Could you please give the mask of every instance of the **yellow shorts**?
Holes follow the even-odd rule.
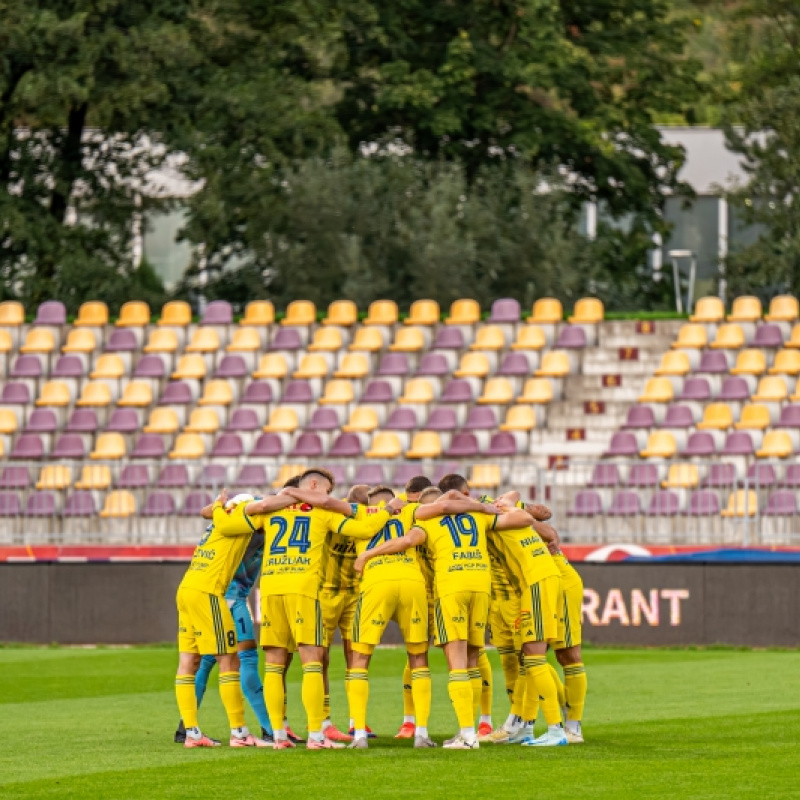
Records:
[[[295,645],[310,645],[323,646],[324,634],[321,607],[318,599],[297,594],[275,595],[267,595],[261,594],[261,627],[260,642],[262,647],[278,647],[293,650]]]
[[[489,612],[489,630],[491,643],[500,651],[517,651],[521,650],[520,625],[520,598],[515,595],[508,599],[492,599]]]
[[[521,642],[557,642],[563,637],[563,621],[561,617],[562,597],[560,576],[550,576],[523,590],[520,599],[520,634]]]
[[[231,654],[237,652],[237,640],[234,620],[224,598],[191,588],[179,587],[176,597],[178,612],[178,646],[179,652],[213,655]]]
[[[443,645],[453,641],[464,640],[474,646],[481,647],[485,646],[490,594],[481,592],[463,591],[441,596],[435,600],[434,616],[438,641]]]
[[[580,645],[582,641],[582,609],[584,589],[583,583],[580,579],[578,582],[573,581],[563,587],[562,613],[564,633],[560,640],[552,643],[553,650],[557,650]]]
[[[324,646],[328,647],[332,644],[337,627],[343,639],[350,639],[353,620],[358,599],[358,594],[347,594],[322,591],[319,598],[322,612],[324,631]]]
[[[423,582],[391,580],[378,582],[369,587],[359,595],[352,628],[352,642],[372,646],[379,644],[387,624],[392,619],[399,625],[405,644],[427,643],[429,639],[428,616],[428,602],[426,588]]]

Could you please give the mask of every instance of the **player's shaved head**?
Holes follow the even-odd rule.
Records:
[[[288,479],[285,483],[283,488],[299,488],[300,484],[300,475]]]
[[[299,480],[299,488],[315,489],[330,494],[335,486],[335,480],[332,474],[326,469],[314,467],[301,474]]]
[[[432,483],[425,475],[420,475],[411,478],[407,483],[405,487],[406,499],[412,502],[419,499],[419,494],[427,488],[432,487]]]
[[[439,488],[432,486],[425,489],[420,493],[419,502],[422,505],[433,503],[441,497],[443,493]]]
[[[366,506],[369,502],[369,486],[365,484],[357,484],[352,486],[347,496],[347,502]]]
[[[443,493],[454,490],[463,494],[469,495],[470,491],[469,485],[467,481],[463,476],[456,474],[447,474],[439,481],[438,488]]]
[[[370,489],[368,495],[370,504],[376,505],[382,502],[387,503],[394,499],[395,495],[392,489],[383,485],[378,485]]]

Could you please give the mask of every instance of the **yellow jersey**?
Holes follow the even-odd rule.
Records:
[[[195,548],[190,564],[180,586],[222,596],[227,591],[236,570],[241,562],[254,531],[248,527],[233,533],[223,532],[229,517],[228,512],[219,504],[213,510],[213,521]],[[231,513],[235,514],[238,508],[243,513],[245,504],[240,504]]]
[[[510,530],[494,530],[491,535],[491,545],[503,560],[507,570],[519,584],[520,588],[530,586],[548,577],[560,576],[560,572],[548,550],[546,545],[533,528],[527,527]]]
[[[348,594],[355,594],[358,590],[360,577],[355,573],[354,565],[357,554],[354,539],[337,532],[329,534],[325,544],[325,551],[322,556],[323,572],[319,590],[335,593]],[[361,521],[367,517],[363,512],[364,506],[352,503],[352,518]]]
[[[519,595],[520,591],[519,581],[508,569],[503,555],[499,553],[491,535],[486,542],[489,552],[491,572],[491,597],[496,600],[509,600]]]
[[[442,597],[459,591],[473,591],[491,594],[491,574],[487,543],[487,531],[495,528],[496,516],[479,512],[465,514],[445,515],[428,520],[416,520],[415,524],[425,532],[433,566],[436,597]]]
[[[580,575],[570,563],[563,553],[560,552],[551,557],[553,560],[560,572],[562,579],[562,585],[565,589],[572,586],[583,583]]]

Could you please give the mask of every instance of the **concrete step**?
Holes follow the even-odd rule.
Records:
[[[685,324],[685,320],[657,320],[646,322],[626,321],[609,321],[602,324],[598,332],[598,339],[600,346],[629,346],[656,349],[663,348],[667,350],[677,336],[681,326]],[[651,333],[643,333],[644,326],[649,326]]]
[[[632,375],[625,375],[610,372],[605,374],[611,376],[618,375],[618,378],[607,378],[604,384],[603,375],[571,375],[564,379],[564,390],[563,394],[566,399],[575,402],[589,401],[626,402],[631,403],[637,401],[643,390],[648,376]]]
[[[547,427],[551,429],[575,428],[618,429],[625,421],[628,409],[633,403],[606,403],[603,410],[588,413],[585,404],[566,401],[560,401],[549,406],[548,410]],[[588,401],[591,406],[595,405],[594,401]]]
[[[584,352],[582,363],[582,374],[619,374],[651,376],[658,367],[661,361],[661,354],[653,351],[631,350],[627,357],[618,349],[605,349],[595,348]]]

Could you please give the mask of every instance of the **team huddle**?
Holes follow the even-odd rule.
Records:
[[[411,479],[400,497],[387,487],[352,486],[346,502],[333,497],[334,479],[326,469],[312,468],[291,481],[274,497],[220,496],[201,513],[211,522],[177,591],[179,663],[175,689],[182,721],[174,738],[186,747],[213,747],[221,744],[200,731],[197,713],[213,666],[219,664],[219,691],[231,728],[230,747],[292,748],[305,742],[293,733],[287,722],[285,674],[296,651],[302,664],[302,701],[308,720],[307,749],[366,748],[373,734],[367,725],[370,659],[390,620],[397,622],[409,656],[403,677],[404,720],[395,738],[413,739],[416,748],[437,747],[427,732],[431,706],[430,642],[443,649],[449,669],[448,691],[458,722],[458,732],[442,744],[445,749],[478,749],[481,743],[553,746],[583,743],[581,724],[588,682],[581,656],[582,579],[561,553],[559,539],[545,506],[524,504],[515,491],[493,498],[472,499],[467,481],[459,475],[447,475],[435,487],[424,475]],[[329,653],[336,629],[341,635],[346,663],[345,687],[350,713],[350,732],[339,731],[331,722],[328,675]],[[485,649],[487,634],[500,655],[510,710],[506,723],[494,730],[491,720],[493,675]],[[265,653],[264,680],[259,676],[257,644],[247,599],[260,575],[261,610],[260,643]],[[261,736],[252,735],[244,723],[245,696],[261,726]],[[533,728],[541,706],[548,730],[536,738]],[[546,659],[550,647],[564,672],[564,681]]]

